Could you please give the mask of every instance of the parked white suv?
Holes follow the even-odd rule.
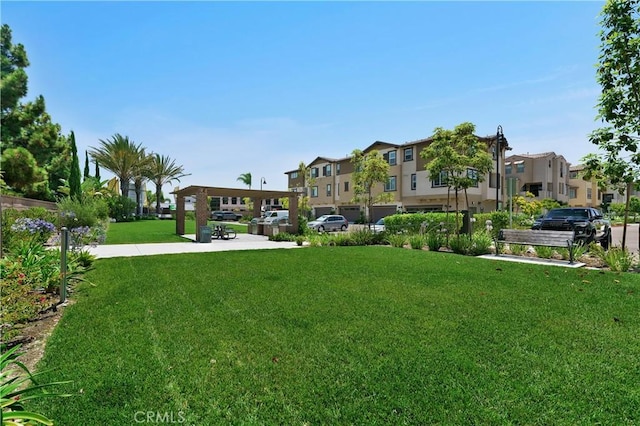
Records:
[[[273,211],[267,212],[265,216],[262,221],[265,225],[269,225],[275,223],[283,223],[287,221],[289,216],[289,210],[275,210]]]

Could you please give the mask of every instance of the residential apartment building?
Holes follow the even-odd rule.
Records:
[[[603,190],[598,185],[596,179],[586,180],[583,177],[584,165],[571,166],[569,174],[570,176],[569,202],[569,206],[601,207],[603,201],[607,201],[610,203],[626,203],[626,192],[620,193],[614,188],[610,186]],[[640,191],[636,191],[630,195],[638,195]]]
[[[505,175],[507,179],[514,178],[516,181],[517,194],[523,195],[527,192],[532,193],[538,200],[549,199],[553,199],[565,204],[569,203],[570,197],[569,198],[570,184],[569,173],[570,165],[562,155],[559,155],[554,152],[546,152],[537,154],[521,154],[508,156],[505,161]]]
[[[429,138],[399,144],[377,141],[363,150],[365,154],[374,150],[379,151],[390,165],[389,180],[384,184],[380,183],[373,189],[375,195],[384,192],[392,193],[392,202],[372,205],[371,219],[374,220],[397,212],[444,211],[455,209],[455,194],[449,191],[444,181],[446,176],[430,177],[425,168],[426,162],[419,154],[433,140]],[[309,198],[314,217],[332,213],[344,215],[348,220],[353,222],[368,215],[363,204],[354,202],[353,181],[353,165],[350,157],[339,158],[317,157],[306,166],[310,168],[311,182],[304,182],[304,176],[296,169],[284,173],[288,175],[288,186],[290,190],[305,193]],[[504,199],[503,193],[504,183],[504,165],[505,151],[511,149],[506,141],[497,155],[500,169],[500,189],[496,189],[496,163],[493,169],[483,180],[467,191],[469,202],[468,206],[463,192],[459,192],[458,203],[459,209],[479,212],[496,210],[496,196],[501,203]],[[487,145],[487,151],[491,153],[496,161],[496,136],[479,138]],[[470,168],[467,172],[472,176],[476,171]]]

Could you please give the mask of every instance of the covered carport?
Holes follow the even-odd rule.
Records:
[[[262,199],[288,198],[289,202],[289,221],[292,225],[293,229],[298,229],[298,199],[299,193],[286,191],[274,191],[228,188],[201,186],[190,186],[174,192],[176,199],[176,234],[181,235],[185,235],[185,198],[189,196],[195,197],[196,237],[196,241],[200,241],[200,226],[206,226],[209,218],[209,208],[208,197],[250,197],[253,201],[253,217],[260,217],[261,212]]]

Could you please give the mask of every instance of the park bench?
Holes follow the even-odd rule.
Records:
[[[512,244],[517,244],[535,246],[542,246],[568,248],[569,254],[569,263],[573,265],[576,245],[574,231],[531,230],[531,229],[524,230],[518,229],[502,229],[499,233],[498,237],[494,239],[496,252],[495,253],[497,257],[500,253],[500,247],[503,243]]]
[[[236,238],[237,235],[235,229],[228,228],[224,225],[212,225],[212,238],[228,240],[229,239]]]

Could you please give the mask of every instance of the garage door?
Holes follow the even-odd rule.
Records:
[[[391,215],[396,214],[398,208],[394,205],[389,206],[372,206],[372,222],[374,223],[381,218]]]
[[[339,214],[343,215],[350,223],[356,223],[360,218],[360,207],[358,206],[342,206],[340,207],[339,208]]]
[[[315,207],[315,218],[317,218],[323,215],[327,215],[332,214],[332,208],[330,207]]]

